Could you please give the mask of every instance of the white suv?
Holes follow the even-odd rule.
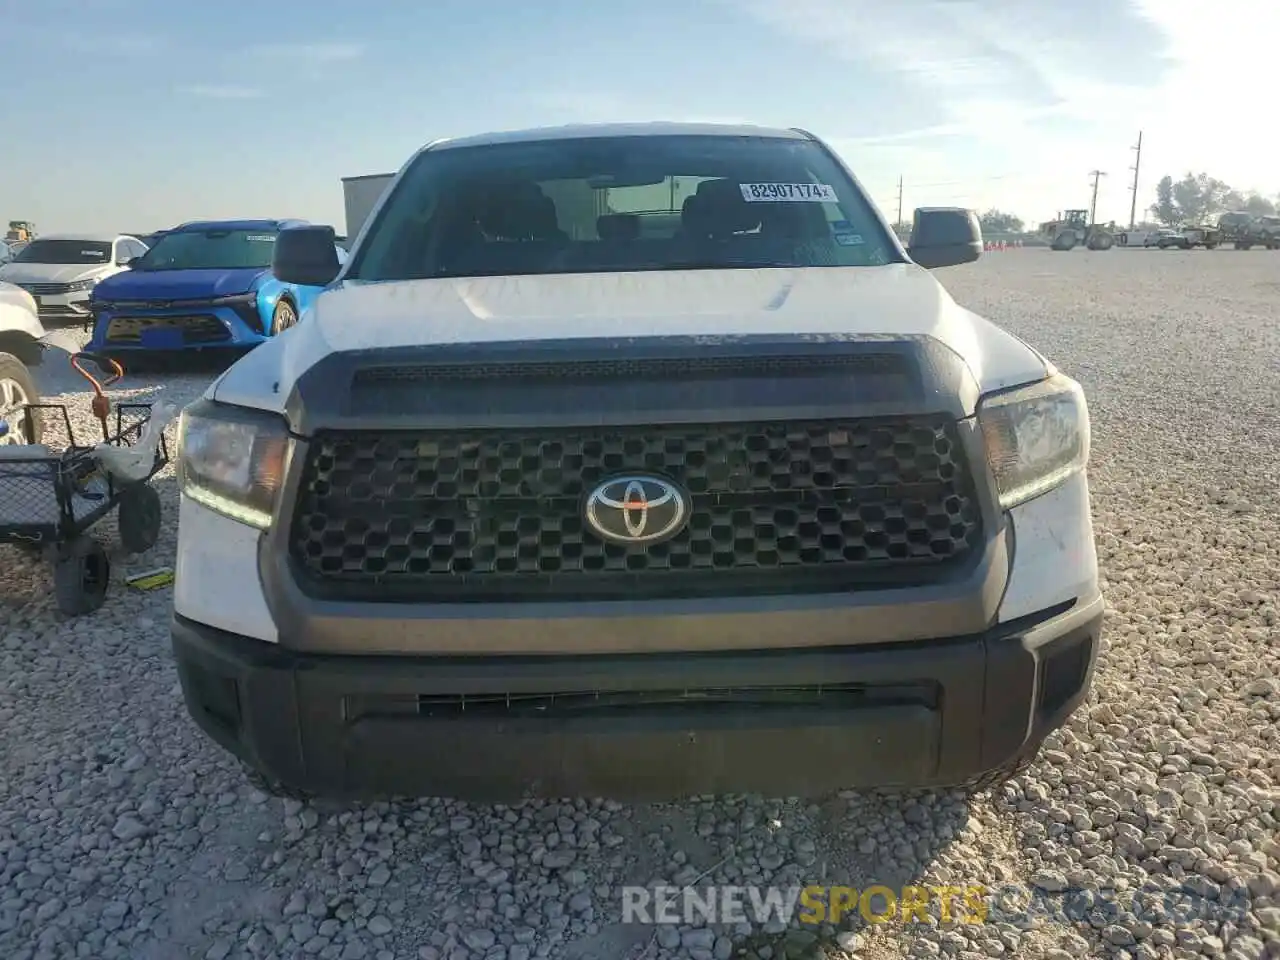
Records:
[[[244,356],[182,415],[173,645],[186,701],[199,726],[277,788],[354,795],[667,797],[728,791],[814,796],[845,787],[987,785],[1018,772],[1088,693],[1103,620],[1086,473],[1090,426],[1082,388],[1024,342],[956,303],[928,269],[972,262],[983,248],[975,214],[955,208],[919,209],[905,249],[840,158],[805,131],[682,124],[642,124],[527,131],[435,143],[417,153],[387,188],[342,266],[329,227],[287,229],[276,242],[274,272],[282,282],[324,285],[306,320]]]
[[[122,235],[80,234],[63,234],[37,237],[0,267],[0,280],[22,287],[35,299],[41,320],[45,322],[84,322],[91,318],[89,302],[94,286],[103,279],[128,268],[128,262],[146,252],[147,247],[136,238]]]

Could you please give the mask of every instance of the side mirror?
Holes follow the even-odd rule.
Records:
[[[272,270],[274,276],[282,282],[304,286],[326,286],[336,277],[340,270],[335,244],[335,231],[330,226],[308,225],[284,229],[277,237],[273,253]]]
[[[974,212],[963,208],[935,207],[916,209],[913,226],[907,249],[908,256],[920,266],[930,269],[971,263],[980,257],[983,247],[981,228]]]

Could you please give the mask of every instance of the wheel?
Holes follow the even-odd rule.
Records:
[[[1040,752],[1038,745],[1005,764],[971,779],[964,786],[968,791],[976,793],[990,790],[1025,772],[1032,764]]]
[[[278,780],[267,776],[247,763],[241,761],[242,772],[251,787],[269,796],[284,799],[292,799],[302,801],[312,800],[312,795],[306,791],[291,787]]]
[[[110,577],[110,560],[104,547],[92,537],[82,536],[61,546],[54,562],[54,588],[56,605],[65,616],[74,617],[92,613],[102,606],[108,589]]]
[[[29,411],[29,416],[24,414],[23,408],[28,404],[39,402],[39,392],[27,367],[13,355],[0,352],[0,422],[7,424],[7,430],[0,438],[0,445],[39,444],[42,438],[42,424],[39,411]]]
[[[161,530],[162,514],[160,497],[154,488],[144,481],[130,486],[121,491],[118,509],[118,527],[121,543],[128,554],[138,554],[150,549],[157,541]]]
[[[296,309],[290,301],[282,297],[277,303],[272,313],[271,334],[274,336],[295,325],[298,319]]]
[[[1217,248],[1219,244],[1216,240],[1212,242],[1207,242],[1205,245],[1206,249],[1212,250]]]

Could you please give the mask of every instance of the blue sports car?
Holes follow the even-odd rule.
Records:
[[[123,359],[140,351],[170,351],[252,347],[294,325],[322,288],[281,283],[270,270],[275,240],[281,231],[307,222],[298,220],[238,220],[187,223],[165,232],[143,256],[130,262],[130,268],[97,284],[89,307],[93,315],[93,335],[86,349]],[[339,262],[345,262],[347,252],[338,247]]]

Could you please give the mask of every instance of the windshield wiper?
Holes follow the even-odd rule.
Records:
[[[774,261],[733,261],[707,259],[683,261],[643,267],[633,268],[654,271],[703,270],[726,269],[783,269],[798,268],[805,265],[794,263],[782,263]]]

